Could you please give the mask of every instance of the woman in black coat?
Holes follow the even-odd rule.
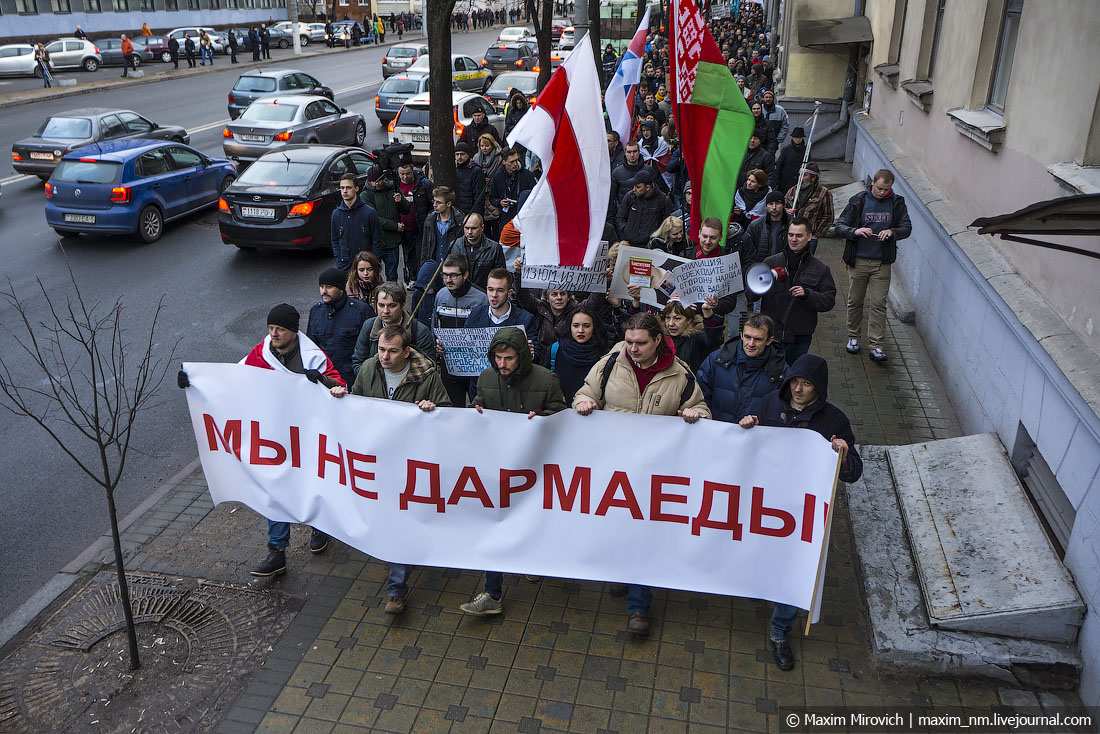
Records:
[[[576,393],[583,384],[592,367],[607,351],[605,333],[598,315],[594,309],[581,304],[573,311],[567,335],[560,338],[550,349],[550,368],[557,375],[567,404],[571,404]]]

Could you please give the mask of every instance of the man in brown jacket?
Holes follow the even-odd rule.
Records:
[[[831,192],[819,181],[820,175],[819,167],[813,162],[807,164],[802,176],[802,184],[798,194],[798,203],[794,201],[797,184],[786,192],[785,203],[788,214],[792,217],[803,217],[809,220],[812,237],[809,244],[810,254],[815,254],[819,237],[825,237],[834,220],[834,207]]]

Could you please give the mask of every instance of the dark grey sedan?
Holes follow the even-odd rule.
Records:
[[[266,98],[252,103],[239,118],[223,129],[223,149],[226,156],[236,161],[253,161],[265,154],[293,143],[348,145],[361,146],[367,134],[363,115],[340,108],[326,97],[297,95],[295,96]]]
[[[98,39],[94,43],[100,52],[103,66],[123,66],[123,59],[121,49],[121,39],[117,38]],[[156,58],[153,52],[146,47],[134,42],[135,66],[139,66],[143,63],[150,62]]]
[[[293,69],[281,69],[275,68],[250,71],[244,73],[237,81],[229,94],[228,114],[231,119],[237,119],[254,100],[266,97],[298,95],[318,95],[333,100],[334,96],[333,91],[309,74]]]
[[[49,116],[34,134],[13,144],[12,151],[13,169],[20,173],[35,175],[43,180],[47,180],[62,157],[73,150],[103,141],[130,138],[141,138],[173,140],[185,144],[189,143],[189,135],[183,127],[158,124],[129,110],[102,108],[84,108]]]

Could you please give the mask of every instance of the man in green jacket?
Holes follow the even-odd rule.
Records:
[[[490,366],[478,376],[476,393],[472,406],[481,414],[485,409],[527,414],[529,420],[539,415],[549,415],[564,410],[567,406],[556,374],[532,361],[531,350],[526,334],[517,327],[505,327],[498,330],[491,341],[488,352]],[[503,573],[486,571],[484,591],[476,595],[473,600],[459,606],[463,612],[478,615],[493,615],[503,613],[502,600]],[[539,577],[527,575],[528,581],[537,581]]]
[[[369,170],[367,185],[361,195],[361,199],[376,210],[380,223],[383,249],[382,258],[385,269],[385,280],[391,281],[397,280],[399,253],[404,226],[400,219],[401,215],[410,212],[410,204],[394,186],[381,166],[375,165]]]
[[[434,361],[412,348],[410,332],[398,325],[388,325],[383,329],[378,341],[377,353],[363,364],[350,391],[354,395],[414,403],[424,412],[430,412],[438,406],[448,407],[452,404],[442,383]],[[391,564],[389,568],[389,588],[385,613],[397,616],[406,610],[405,600],[408,590],[406,581],[412,567],[399,564]],[[349,392],[341,387],[329,390],[334,397],[342,397]]]

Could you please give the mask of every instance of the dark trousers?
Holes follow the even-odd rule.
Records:
[[[234,45],[229,47],[230,51],[231,59],[231,63],[238,63],[237,56],[237,47]]]
[[[179,69],[179,55],[178,51],[172,52],[170,50],[171,60],[175,69]]]
[[[186,59],[190,68],[196,67],[195,58],[194,52],[190,51],[186,53]]]
[[[255,45],[252,49],[253,61],[257,61],[261,60],[261,53],[259,45]]]
[[[418,250],[420,242],[420,235],[418,231],[406,231],[402,232],[401,246],[403,250],[405,264],[405,268],[407,272],[404,276],[408,282],[415,279],[420,265],[419,261]]]
[[[782,342],[781,343],[785,351],[785,360],[788,365],[792,365],[797,358],[809,352],[812,341],[812,337],[801,340],[794,340]]]
[[[124,55],[123,60],[123,70],[122,77],[127,77],[129,69],[136,71],[137,67],[135,62],[136,56],[134,55]]]
[[[266,60],[271,59],[269,41],[262,44],[263,58]]]
[[[387,281],[394,281],[398,280],[398,275],[397,270],[399,262],[398,247],[383,249],[381,259],[385,270],[384,279]]]
[[[446,374],[445,367],[441,377],[443,385],[449,396],[454,407],[466,407],[467,397],[471,395],[471,390],[474,384],[473,378],[461,377],[456,377]]]

